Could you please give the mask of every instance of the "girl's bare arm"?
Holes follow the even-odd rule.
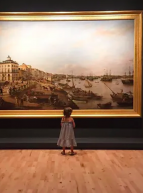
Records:
[[[72,120],[74,129],[75,127],[75,123],[73,117]]]
[[[61,123],[61,127],[62,125],[62,123],[64,118],[62,116]]]

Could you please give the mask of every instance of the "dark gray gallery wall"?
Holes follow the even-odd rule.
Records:
[[[82,119],[75,119],[76,123],[76,128],[75,132],[78,142],[80,148],[133,148],[143,148],[143,118],[115,118],[111,119],[107,118],[98,118],[92,119],[84,118]],[[60,119],[0,119],[0,148],[52,148],[50,147],[56,148],[56,141],[58,137],[59,133],[60,125]],[[126,0],[114,1],[101,0],[99,1],[75,1],[36,1],[27,3],[23,1],[5,1],[1,3],[0,10],[2,12],[32,12],[41,11],[45,12],[50,11],[96,11],[135,10],[142,10],[143,8],[141,1],[135,0],[137,1],[132,0],[124,1]],[[143,110],[143,104],[142,107]]]

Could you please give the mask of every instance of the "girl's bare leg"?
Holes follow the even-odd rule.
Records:
[[[63,147],[63,153],[65,153],[65,147]]]
[[[71,146],[71,153],[74,153],[73,148],[73,146]]]

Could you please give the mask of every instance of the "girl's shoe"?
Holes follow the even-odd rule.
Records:
[[[61,154],[64,155],[65,155],[65,152],[62,151]]]
[[[72,156],[78,154],[75,152],[70,152],[71,157]]]

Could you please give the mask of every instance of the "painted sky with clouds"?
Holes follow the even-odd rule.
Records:
[[[6,60],[7,56],[10,55],[12,59],[16,61],[20,64],[24,63],[30,65],[34,68],[37,68],[44,71],[54,73],[71,73],[72,71],[76,74],[91,74],[98,75],[103,74],[105,69],[111,70],[112,74],[123,74],[129,69],[129,65],[133,65],[134,53],[134,20],[113,20],[111,21],[49,21],[37,22],[27,21],[29,22],[21,21],[0,21],[0,61]]]

